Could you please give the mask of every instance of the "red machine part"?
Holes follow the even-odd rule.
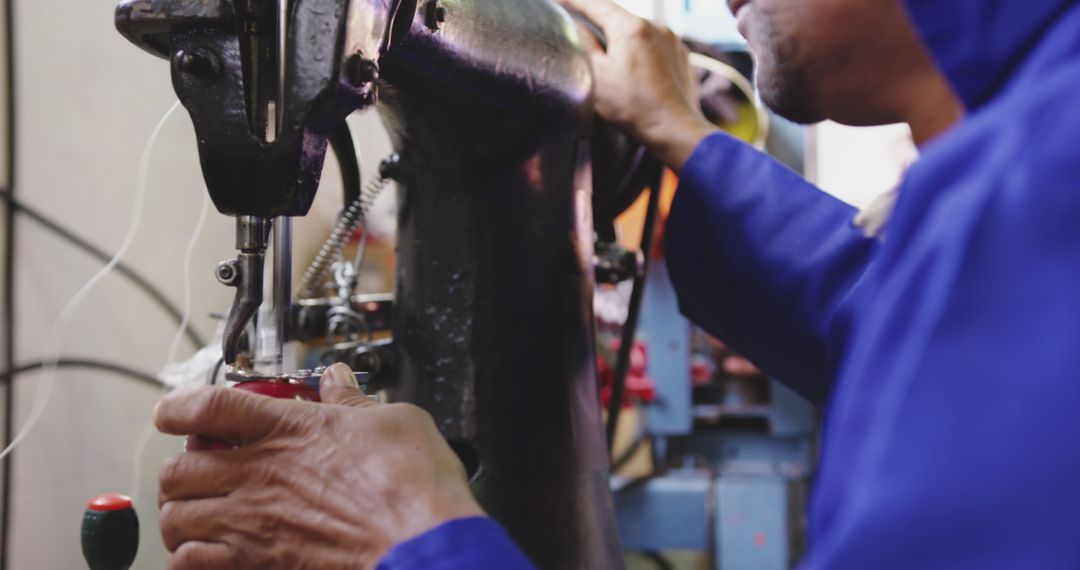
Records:
[[[307,384],[295,381],[260,380],[239,383],[233,388],[256,394],[279,399],[293,399],[303,401],[320,402],[319,392]],[[196,435],[189,435],[186,441],[186,449],[190,451],[231,449],[237,446],[231,443],[214,440]]]
[[[629,408],[636,404],[647,404],[655,402],[657,398],[656,388],[653,379],[647,374],[648,354],[648,348],[646,343],[640,341],[635,343],[631,352],[630,366],[628,370],[626,381],[626,396],[623,404],[623,408]],[[613,366],[602,357],[598,357],[597,362],[600,381],[600,394],[602,406],[606,409],[612,396],[614,377]],[[618,351],[619,340],[615,339],[609,348],[613,354]]]

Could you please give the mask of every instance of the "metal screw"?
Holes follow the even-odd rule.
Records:
[[[201,79],[208,80],[215,78],[220,73],[220,63],[217,56],[214,53],[204,49],[197,49],[193,51],[179,50],[175,56],[177,63],[177,67],[181,72],[192,75]]]
[[[377,64],[373,61],[365,58],[360,54],[355,54],[347,60],[345,67],[345,76],[349,83],[355,87],[363,87],[375,82],[379,79],[379,70]]]
[[[219,282],[227,286],[234,286],[236,285],[240,275],[240,271],[238,263],[234,259],[220,262],[216,269],[216,277]]]
[[[390,180],[400,181],[404,172],[402,160],[399,154],[395,153],[381,161],[379,168],[379,173],[380,177]]]
[[[431,0],[428,5],[427,12],[427,21],[426,23],[429,29],[436,32],[440,27],[440,25],[446,22],[448,17],[448,12],[446,8],[442,6],[440,6],[438,0]]]

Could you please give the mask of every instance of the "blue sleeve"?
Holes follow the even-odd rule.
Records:
[[[482,517],[472,517],[448,522],[417,537],[396,546],[380,561],[375,570],[534,570],[534,565],[523,555],[500,525],[490,518]]]
[[[846,340],[852,301],[878,242],[866,238],[850,224],[856,210],[820,190],[774,160],[722,132],[704,139],[680,174],[681,183],[666,228],[667,261],[683,314],[769,373],[818,405],[825,402]]]
[[[1080,219],[1080,157],[1075,140],[1080,128],[1080,111],[1075,98],[1080,82],[1076,80],[1052,102],[1045,99],[1055,94],[1046,86],[1034,100],[1027,89],[1016,93],[1029,109],[1001,106],[997,112],[969,120],[977,126],[948,142],[948,149],[913,168],[880,258],[872,308],[861,322],[827,424],[815,503],[820,511],[811,527],[817,549],[803,568],[817,570],[1075,569],[1080,567],[1080,502],[1076,474],[1080,472]]]

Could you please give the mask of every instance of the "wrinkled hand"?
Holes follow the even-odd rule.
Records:
[[[692,72],[688,59],[689,51],[683,42],[668,28],[655,25],[628,12],[610,0],[559,0],[568,8],[580,13],[602,30],[606,38],[606,51],[588,31],[582,30],[592,60],[596,87],[596,110],[599,115],[627,131],[632,136],[642,142],[669,167],[679,171],[702,139],[717,130],[702,114],[698,97],[698,81]]]
[[[177,435],[195,434],[239,445],[237,449],[187,452],[173,457],[160,473],[160,523],[171,569],[349,569],[372,568],[392,546],[453,519],[484,514],[468,490],[464,468],[438,432],[431,418],[417,407],[401,404],[377,404],[362,394],[350,369],[338,364],[321,378],[321,404],[273,399],[231,389],[211,388],[180,392],[167,396],[156,408],[154,421],[161,432]]]

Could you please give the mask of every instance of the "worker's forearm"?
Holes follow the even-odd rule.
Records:
[[[655,156],[671,169],[677,172],[681,171],[696,149],[709,135],[720,131],[717,127],[698,115],[687,113],[682,113],[676,108],[670,116],[661,118],[657,124],[648,126],[641,134],[644,143]]]
[[[846,336],[848,315],[876,242],[867,239],[850,224],[856,210],[821,191],[768,156],[727,135],[718,132],[701,142],[680,174],[681,184],[666,227],[667,262],[684,314],[808,398],[821,403],[826,399],[836,367],[835,357]]]

